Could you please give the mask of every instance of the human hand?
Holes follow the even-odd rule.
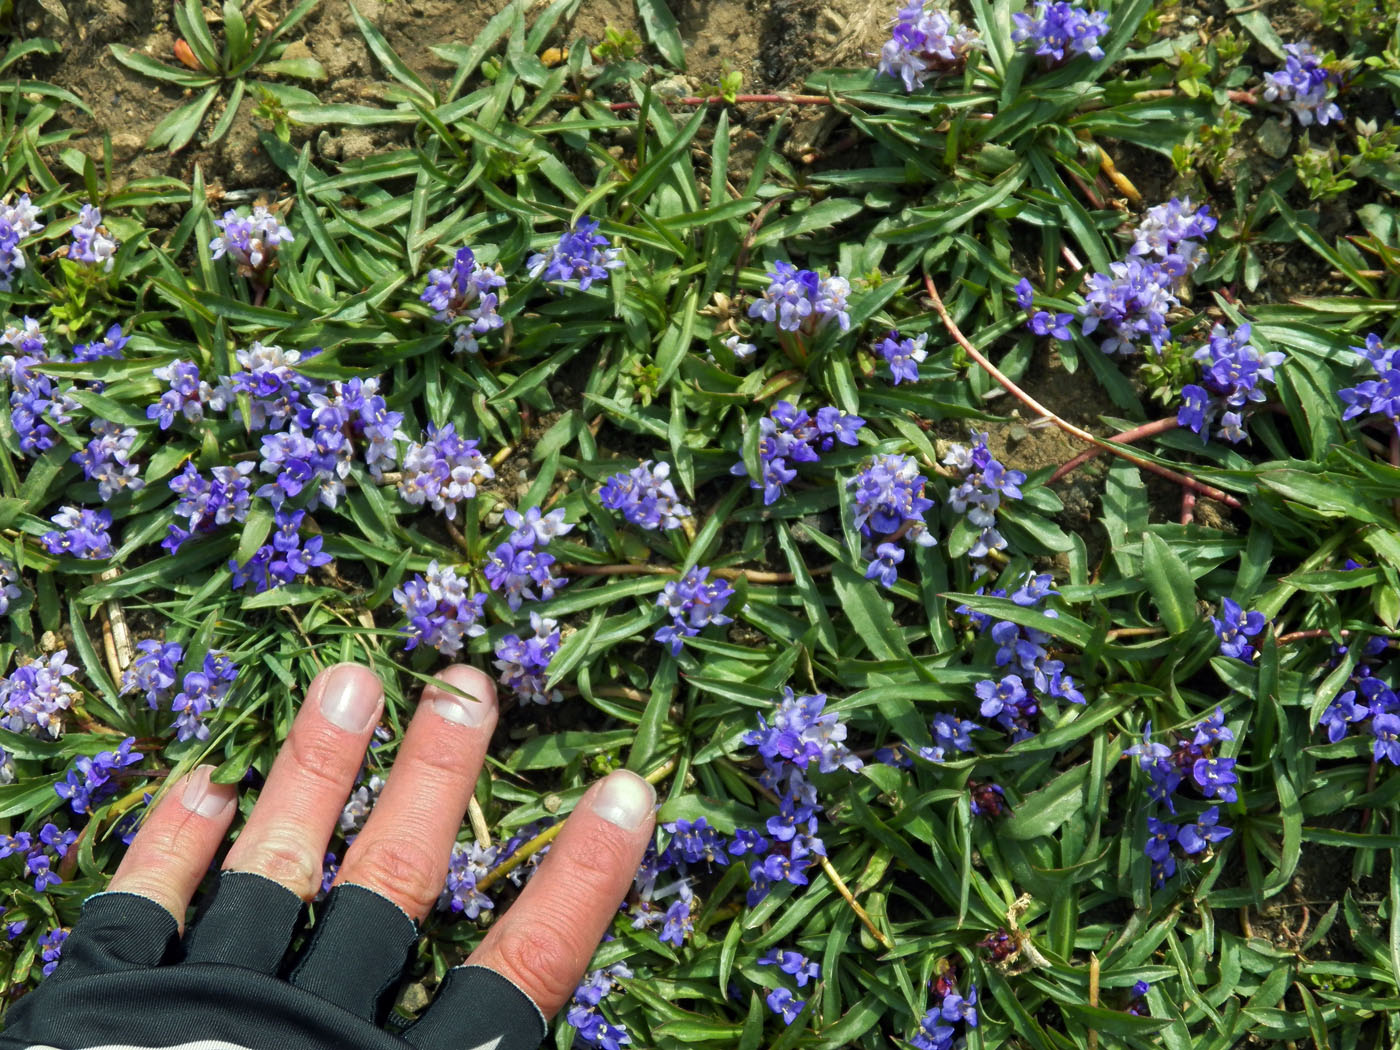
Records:
[[[634,876],[653,829],[654,789],[625,770],[613,773],[585,793],[516,904],[498,918],[464,966],[450,971],[428,1011],[399,1035],[380,1029],[423,918],[442,893],[450,855],[497,719],[494,682],[481,671],[457,664],[437,677],[476,701],[432,684],[426,688],[373,812],[349,849],[303,950],[285,963],[288,946],[301,926],[303,905],[321,888],[322,858],[383,709],[379,678],[360,665],[342,664],[322,672],[313,682],[251,814],[223,863],[218,890],[184,937],[184,914],[237,813],[235,786],[210,783],[211,766],[200,767],[169,788],[132,842],[106,893],[91,898],[66,944],[58,970],[12,1008],[0,1049],[189,1047],[194,1050],[408,1050],[533,1050],[545,1034],[545,1022],[568,1001]]]

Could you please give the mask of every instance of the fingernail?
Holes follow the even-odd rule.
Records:
[[[604,781],[592,803],[593,812],[602,818],[628,831],[637,829],[651,813],[655,804],[655,790],[647,781],[628,771],[620,770],[609,775]]]
[[[441,681],[467,695],[461,696],[433,682],[425,687],[423,699],[437,715],[451,722],[470,727],[476,727],[484,724],[491,712],[491,703],[477,696],[473,688],[477,683],[478,676],[468,668],[455,666],[447,669],[438,676]]]
[[[322,689],[320,704],[321,712],[326,719],[341,729],[357,733],[367,731],[378,718],[383,691],[379,679],[368,669],[356,664],[342,664],[331,669]]]
[[[215,766],[203,765],[196,768],[189,776],[181,796],[181,803],[184,808],[199,816],[211,819],[219,817],[234,803],[236,794],[235,785],[213,783],[210,778]]]

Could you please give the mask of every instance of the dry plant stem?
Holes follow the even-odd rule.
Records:
[[[1142,203],[1142,196],[1130,179],[1117,168],[1112,158],[1101,145],[1095,143],[1098,149],[1102,171],[1120,192],[1129,199],[1131,203],[1137,205]]]
[[[476,884],[477,889],[484,892],[497,882],[553,841],[563,828],[565,822],[560,820],[518,848],[511,856],[484,875]],[[646,781],[654,785],[674,772],[677,763],[674,756],[643,777]]]
[[[1191,488],[1201,495],[1236,509],[1242,509],[1242,505],[1238,500],[1221,490],[1193,478],[1134,455],[1103,440],[1064,420],[1041,404],[1017,386],[967,340],[950,316],[928,273],[923,277],[931,300],[949,332],[964,350],[1006,390],[1039,416],[1046,419],[1065,432],[1114,454],[1140,467],[1180,485]]]
[[[1135,93],[1133,97],[1135,101],[1146,101],[1155,99],[1172,98],[1182,94],[1174,89],[1153,89]],[[1239,90],[1232,90],[1227,92],[1228,101],[1243,105],[1256,105],[1258,100],[1253,91]],[[1246,9],[1232,9],[1230,14],[1237,14]]]
[[[1307,629],[1287,633],[1276,638],[1276,643],[1280,645],[1287,644],[1297,641],[1326,637],[1331,637],[1332,632],[1327,629]],[[1347,629],[1338,629],[1337,634],[1344,638],[1349,637],[1352,632]]]
[[[893,949],[894,943],[875,926],[869,915],[857,901],[840,875],[825,856],[818,857],[821,868],[854,913],[874,938],[887,950]]]
[[[1096,954],[1091,953],[1089,963],[1089,975],[1088,1005],[1092,1008],[1097,1008],[1099,1004],[1100,984],[1100,962]],[[1098,1042],[1098,1033],[1096,1029],[1090,1028],[1087,1033],[1087,1050],[1097,1050]]]
[[[1176,429],[1179,425],[1175,416],[1160,419],[1114,435],[1107,440],[1120,444],[1128,444]],[[1057,482],[1081,466],[1105,452],[1103,448],[1095,446],[1079,454],[1059,467],[1049,479],[1049,483]]]
[[[490,831],[483,811],[474,794],[468,803],[468,816],[477,844],[484,849],[490,847],[491,843]]]
[[[1157,627],[1139,627],[1135,628],[1121,628],[1109,631],[1105,636],[1105,640],[1115,640],[1119,638],[1134,637],[1160,636],[1168,633],[1165,628]]]
[[[466,554],[470,556],[472,552],[470,545],[465,537],[450,520],[444,519],[444,525],[449,535],[455,544]]]

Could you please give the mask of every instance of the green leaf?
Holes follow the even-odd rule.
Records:
[[[1187,632],[1197,621],[1194,583],[1184,563],[1160,537],[1149,531],[1142,535],[1144,579],[1165,625],[1173,636]]]
[[[686,70],[685,49],[679,31],[678,23],[664,0],[637,0],[636,5],[649,41],[672,67],[682,72]]]

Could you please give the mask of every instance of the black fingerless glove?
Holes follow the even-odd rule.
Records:
[[[182,940],[173,917],[152,900],[129,893],[103,893],[88,899],[53,974],[10,1009],[0,1050],[185,1047],[203,1050],[535,1050],[545,1035],[546,1021],[533,1001],[510,980],[484,967],[458,967],[448,972],[431,1007],[416,1021],[393,1033],[382,1028],[418,932],[415,923],[391,901],[363,887],[345,883],[331,890],[304,949],[285,966],[284,957],[303,920],[303,902],[291,891],[259,875],[224,871],[212,900]]]

